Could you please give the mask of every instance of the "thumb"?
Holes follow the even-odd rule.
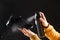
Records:
[[[43,24],[44,20],[43,17],[42,19],[41,17],[40,20]]]

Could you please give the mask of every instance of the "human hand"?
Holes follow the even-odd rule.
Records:
[[[45,16],[43,12],[39,12],[40,14],[40,21],[44,27],[48,27],[48,23]]]
[[[28,29],[24,28],[23,29],[19,28],[17,29],[20,30],[25,36],[30,37],[34,35],[35,35],[35,33]]]

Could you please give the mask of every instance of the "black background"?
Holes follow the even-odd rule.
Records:
[[[59,28],[60,30],[60,1],[58,0],[0,0],[0,36],[1,40],[3,39],[4,40],[29,40],[29,38],[28,38],[21,33],[12,33],[10,30],[10,28],[6,33],[6,31],[8,27],[5,25],[10,16],[10,15],[14,15],[15,17],[22,16],[25,18],[29,17],[30,16],[34,15],[35,12],[39,12],[40,11],[44,12],[45,15],[49,23],[52,24],[57,31],[60,32]],[[49,40],[46,38],[42,39],[45,40]],[[3,35],[3,36],[2,37],[2,35]]]

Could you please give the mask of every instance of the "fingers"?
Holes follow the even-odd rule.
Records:
[[[24,27],[23,29],[19,28],[17,29],[23,33],[25,33],[26,29]]]
[[[28,34],[28,30],[25,28],[24,27],[22,31],[24,34],[25,35],[27,36]]]
[[[28,30],[25,28],[22,29],[20,28],[17,29],[20,30],[24,35],[28,34]]]
[[[17,29],[22,32],[22,29],[20,28]]]
[[[30,37],[31,36],[30,33],[31,33],[30,30],[28,30],[25,28],[22,29],[18,28],[25,36]]]
[[[44,19],[45,20],[46,20],[45,16],[43,12],[38,12],[40,13],[40,17]]]
[[[23,28],[24,33],[27,34],[28,34],[28,30],[25,28]]]
[[[40,20],[43,24],[45,20],[42,18],[40,18]]]

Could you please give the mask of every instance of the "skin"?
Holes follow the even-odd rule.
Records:
[[[18,28],[18,30],[19,30],[26,36],[30,38],[32,35],[35,35],[35,33],[28,29],[24,28],[22,29]],[[39,19],[43,26],[43,27],[47,27],[48,25],[48,23],[45,16],[43,12],[39,12],[40,16],[40,19]]]

